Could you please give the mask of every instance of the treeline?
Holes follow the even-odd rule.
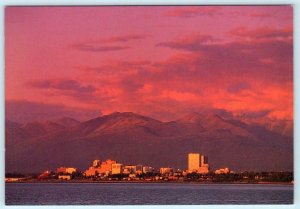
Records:
[[[245,172],[241,173],[237,173],[221,174],[215,175],[217,174],[212,174],[212,181],[215,182],[246,182],[250,183],[263,182],[289,182],[293,181],[293,172]]]
[[[175,173],[164,175],[165,174],[156,173],[136,174],[136,176],[132,179],[137,180],[160,180],[177,181],[198,182],[227,183],[248,183],[271,182],[284,182],[289,183],[294,181],[293,172],[246,172],[238,173],[216,174],[211,172],[207,174],[189,173],[185,175],[182,173]],[[82,172],[76,172],[71,175],[71,179],[76,180],[80,180],[89,179],[97,181],[106,180],[127,180],[130,176],[127,174],[110,174],[106,176],[97,175],[97,176],[86,177]],[[42,178],[40,174],[23,174],[15,172],[16,173],[6,173],[5,178],[24,178],[28,180],[32,179],[49,180],[53,180],[58,179],[58,173],[51,172],[46,176]]]

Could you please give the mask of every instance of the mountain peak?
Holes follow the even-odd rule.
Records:
[[[215,121],[215,122],[219,121],[223,121],[223,118],[218,115],[214,113],[208,113],[206,114],[202,113],[192,112],[181,118],[178,121],[182,123],[199,123],[211,121]]]
[[[203,118],[203,115],[200,114],[195,112],[191,112],[193,113],[190,113],[183,117],[178,120],[179,122],[186,123],[193,123],[198,122],[202,119],[200,118]]]
[[[80,124],[80,121],[77,120],[69,117],[63,117],[58,119],[54,122],[65,127],[69,127],[74,126]]]
[[[101,131],[106,130],[106,131],[111,130],[121,129],[128,128],[135,126],[143,126],[152,123],[160,123],[160,122],[154,119],[131,112],[115,112],[110,114],[99,117],[82,123],[81,128],[84,132],[97,132]]]

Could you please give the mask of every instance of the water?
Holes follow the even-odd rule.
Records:
[[[5,200],[7,205],[95,205],[110,205],[161,204],[165,205],[176,204],[182,204],[186,205],[195,204],[287,204],[293,204],[293,185],[251,185],[211,184],[207,185],[191,183],[6,183],[5,194]]]

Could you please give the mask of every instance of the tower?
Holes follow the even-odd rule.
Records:
[[[188,171],[191,172],[197,172],[200,166],[200,158],[201,154],[197,153],[189,153],[188,156]]]

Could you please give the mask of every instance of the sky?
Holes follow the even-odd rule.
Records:
[[[5,88],[6,118],[18,121],[58,118],[64,116],[85,120],[114,112],[133,112],[165,121],[176,119],[192,112],[211,111],[217,110],[235,115],[246,115],[250,117],[293,120],[293,8],[289,6],[107,6],[87,7],[5,7]]]

